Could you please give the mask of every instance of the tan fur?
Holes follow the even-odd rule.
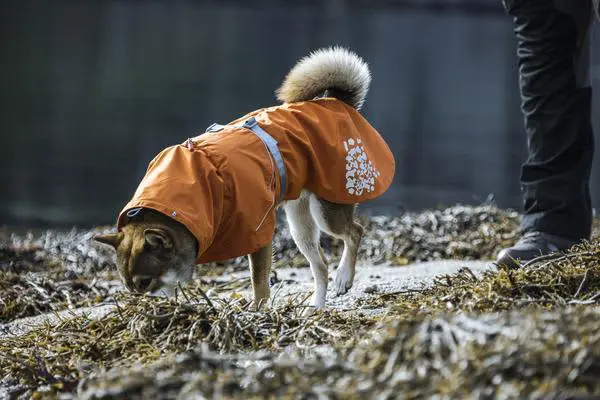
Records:
[[[283,205],[292,237],[299,249],[309,262],[315,284],[315,288],[311,303],[315,308],[322,308],[325,304],[328,282],[328,275],[327,260],[319,243],[321,231],[344,241],[344,250],[334,280],[336,294],[340,295],[345,293],[352,287],[359,245],[364,229],[354,221],[355,205],[342,205],[328,202],[305,190],[298,200],[287,202]]]
[[[327,91],[328,96],[335,97],[347,103],[360,110],[365,100],[371,80],[369,68],[362,58],[352,52],[340,47],[335,47],[326,49],[317,50],[299,61],[288,74],[280,88],[276,92],[277,97],[280,101],[289,103],[309,100],[322,96]]]
[[[120,233],[97,236],[95,240],[112,246],[116,249],[120,274],[125,284],[130,290],[142,292],[154,291],[190,280],[197,257],[197,242],[187,228],[170,218],[150,209],[144,209],[127,223]],[[309,261],[315,284],[312,305],[317,308],[325,306],[328,281],[327,261],[318,240],[322,231],[344,241],[344,249],[334,281],[335,292],[339,295],[347,292],[353,284],[358,249],[364,229],[354,221],[355,205],[341,205],[328,202],[307,191],[303,191],[298,199],[281,204],[285,211],[292,236],[299,249]],[[370,81],[369,69],[362,59],[355,54],[340,48],[332,48],[315,52],[303,59],[291,70],[278,92],[279,99],[286,102],[305,100],[324,95],[336,97],[357,108],[362,107]],[[272,243],[249,255],[255,308],[259,308],[266,303],[270,296],[269,277],[272,261]]]
[[[269,279],[273,255],[272,242],[270,243],[256,252],[249,255],[249,261],[251,272],[251,277],[254,299],[254,308],[259,309],[268,301],[270,294]]]
[[[94,238],[98,242],[110,245],[116,249],[118,268],[124,283],[130,290],[142,292],[153,291],[170,282],[165,282],[164,278],[170,278],[174,281],[186,281],[191,279],[195,264],[197,248],[196,240],[183,225],[153,210],[144,210],[139,217],[123,227],[122,232],[117,234],[99,235]],[[176,275],[172,279],[168,272],[172,272]]]

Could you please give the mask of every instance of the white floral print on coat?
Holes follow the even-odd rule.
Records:
[[[359,196],[365,191],[370,192],[375,191],[375,181],[380,175],[379,171],[374,167],[372,161],[368,159],[360,138],[355,139],[349,138],[343,142],[346,153],[346,188],[349,194]]]

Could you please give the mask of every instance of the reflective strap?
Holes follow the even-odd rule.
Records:
[[[280,201],[283,201],[287,187],[287,176],[284,162],[276,140],[259,126],[255,118],[251,117],[243,123],[242,127],[251,130],[265,145],[271,154],[274,160],[279,172],[281,182]],[[224,129],[224,125],[214,123],[208,127],[205,132],[218,132]]]
[[[274,160],[279,172],[281,184],[280,187],[280,201],[283,201],[287,186],[287,179],[286,168],[276,140],[259,126],[255,118],[252,117],[245,121],[242,127],[246,128],[250,130],[259,137],[266,146],[273,157]]]
[[[224,126],[216,123],[214,123],[208,127],[205,132],[216,132],[220,131],[224,129]]]
[[[129,218],[133,218],[133,217],[137,216],[142,209],[142,207],[137,207],[139,208],[134,208],[130,209],[126,212],[126,216]]]

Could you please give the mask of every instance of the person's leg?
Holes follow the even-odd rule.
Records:
[[[565,248],[584,238],[589,238],[591,227],[591,208],[589,181],[594,147],[591,119],[590,49],[591,27],[593,19],[592,1],[552,0],[505,0],[504,4],[515,25],[515,32],[518,43],[519,80],[527,135],[529,155],[522,168],[521,181],[524,204],[524,213],[521,224],[522,239],[514,246],[499,253],[498,262],[508,264],[513,259],[528,260],[538,255]]]

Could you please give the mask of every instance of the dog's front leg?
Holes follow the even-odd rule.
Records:
[[[254,310],[259,310],[268,300],[270,295],[269,278],[273,255],[272,248],[272,241],[267,245],[255,252],[249,255],[249,259],[254,299],[253,306]]]

